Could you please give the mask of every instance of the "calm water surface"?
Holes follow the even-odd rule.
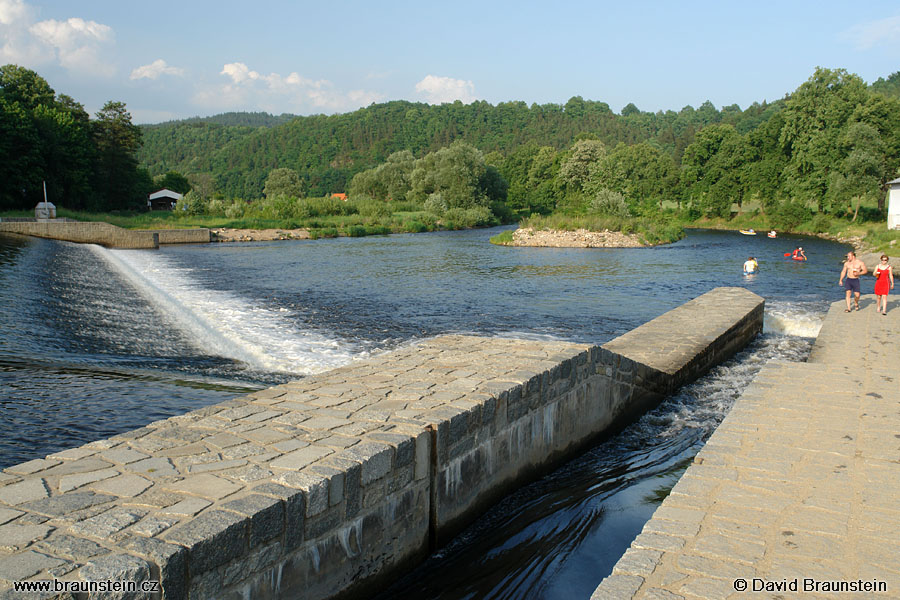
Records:
[[[486,241],[496,230],[291,242],[191,245],[148,251],[120,250],[0,235],[0,468],[128,430],[254,389],[333,368],[422,338],[447,333],[549,338],[601,344],[716,286],[744,286],[767,299],[765,333],[744,352],[585,455],[508,498],[384,595],[423,598],[586,598],[639,531],[660,500],[760,367],[768,360],[804,360],[829,303],[843,296],[836,283],[846,246],[818,239],[749,237],[734,232],[692,231],[679,243],[652,249],[537,249],[494,247]],[[745,278],[740,267],[749,255],[757,256],[762,272]],[[782,255],[801,244],[811,261],[797,264]]]

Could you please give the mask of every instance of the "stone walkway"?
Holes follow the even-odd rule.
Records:
[[[593,593],[592,598],[714,599],[719,598],[900,598],[900,351],[900,302],[893,296],[887,317],[876,312],[874,295],[862,298],[860,312],[844,313],[844,301],[833,303],[807,363],[769,362],[750,385],[614,569]]]

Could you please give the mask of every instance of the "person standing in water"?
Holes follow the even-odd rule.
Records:
[[[888,256],[884,254],[880,257],[880,264],[873,269],[873,274],[876,278],[874,290],[876,297],[876,310],[880,311],[882,315],[886,315],[887,297],[890,289],[893,289],[894,285],[892,270]]]
[[[854,295],[855,309],[859,310],[860,287],[859,276],[868,273],[865,264],[856,257],[855,253],[851,251],[848,254],[839,278],[839,285],[843,285],[846,291],[846,308],[845,312],[851,312],[851,294]]]
[[[744,274],[751,274],[755,273],[758,269],[758,263],[754,257],[750,256],[746,262],[744,263],[743,268]]]

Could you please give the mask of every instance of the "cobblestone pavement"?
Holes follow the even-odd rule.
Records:
[[[715,599],[720,598],[900,598],[900,351],[900,302],[891,299],[887,317],[875,311],[875,296],[863,296],[860,311],[845,314],[843,301],[832,304],[807,363],[771,362],[762,369],[616,566],[591,598]]]

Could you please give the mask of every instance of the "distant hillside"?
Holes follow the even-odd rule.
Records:
[[[268,115],[264,113],[230,113],[206,119],[192,119],[142,127],[144,144],[137,157],[153,176],[172,170],[185,174],[208,173],[214,177],[220,190],[226,197],[259,198],[269,171],[280,166],[294,169],[308,182],[310,196],[345,190],[353,175],[383,162],[391,153],[408,148],[417,157],[446,146],[460,138],[485,152],[498,151],[507,155],[526,143],[565,149],[578,136],[596,137],[612,148],[618,143],[632,144],[648,141],[674,156],[677,164],[685,147],[691,143],[697,130],[714,123],[731,123],[741,133],[749,132],[781,109],[781,102],[754,104],[743,111],[735,105],[718,110],[708,101],[696,109],[689,106],[677,111],[647,113],[630,104],[617,116],[606,103],[573,98],[564,105],[511,102],[492,105],[484,101],[435,105],[398,101],[377,104],[347,114],[298,117]]]
[[[156,127],[173,126],[188,123],[208,123],[228,126],[263,127],[271,127],[283,124],[298,116],[286,113],[277,116],[264,112],[228,112],[208,117],[200,117],[198,116],[186,119],[170,121],[155,125],[148,125],[145,127]]]
[[[900,98],[900,70],[891,75],[887,79],[881,78],[877,80],[870,86],[872,90],[885,95],[897,98]]]

